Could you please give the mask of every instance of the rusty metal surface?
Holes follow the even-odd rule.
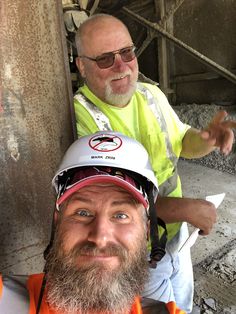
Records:
[[[157,23],[153,23],[132,11],[126,7],[125,7],[121,10],[130,17],[131,17],[146,27],[150,28],[158,32],[163,36],[185,51],[204,64],[205,64],[214,70],[214,71],[233,83],[236,84],[236,75],[231,72],[222,66],[200,53],[171,34],[158,24]]]
[[[0,270],[7,272],[15,272],[22,273],[41,270],[42,262],[41,254],[48,239],[54,199],[50,181],[62,155],[73,139],[70,104],[71,100],[71,94],[67,56],[62,21],[62,10],[60,1],[54,0],[29,1],[19,0],[14,1],[2,0],[0,6],[0,18],[1,22],[0,37],[0,79],[1,85],[0,96],[0,218],[0,255]]]

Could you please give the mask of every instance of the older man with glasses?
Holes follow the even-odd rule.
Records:
[[[134,44],[127,28],[120,20],[112,16],[103,14],[90,16],[79,28],[76,35],[76,44],[78,52],[77,66],[85,82],[84,86],[80,87],[74,98],[77,132],[79,136],[106,130],[118,131],[141,142],[148,151],[153,168],[160,186],[160,196],[157,204],[159,217],[167,223],[168,239],[166,253],[162,260],[152,264],[150,268],[150,278],[143,295],[149,297],[166,302],[175,301],[177,305],[188,313],[192,312],[193,290],[193,280],[190,250],[186,248],[178,251],[188,236],[186,221],[201,230],[201,234],[206,235],[211,231],[216,220],[216,211],[214,206],[207,201],[182,198],[181,185],[177,172],[177,163],[180,156],[187,158],[199,158],[218,148],[226,155],[231,151],[234,138],[232,128],[236,128],[236,122],[225,119],[227,112],[219,112],[202,132],[181,122],[169,104],[167,99],[157,86],[138,82],[138,64]]]
[[[137,60],[135,54],[135,48],[127,30],[124,25],[120,30],[116,29],[116,25],[112,26],[107,18],[102,17],[105,24],[99,22],[100,18],[97,21],[96,16],[91,17],[87,22],[81,25],[76,36],[76,43],[78,51],[78,57],[76,62],[82,76],[86,78],[86,84],[90,91],[101,100],[116,107],[124,107],[129,101],[135,91],[138,74],[138,69]],[[113,27],[116,32],[115,36],[113,36]],[[81,129],[78,134],[84,133]],[[123,36],[125,31],[128,36]],[[92,21],[91,27],[89,26]],[[94,31],[96,27],[96,33]]]

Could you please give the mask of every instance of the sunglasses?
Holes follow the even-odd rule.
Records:
[[[111,67],[114,63],[115,59],[115,55],[118,54],[120,55],[123,62],[129,62],[133,60],[136,56],[135,51],[136,47],[132,45],[133,46],[126,47],[119,50],[114,51],[102,54],[102,55],[95,57],[97,58],[93,58],[86,56],[78,56],[81,58],[85,58],[95,62],[99,68],[104,69]]]

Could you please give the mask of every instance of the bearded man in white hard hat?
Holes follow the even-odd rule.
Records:
[[[157,231],[158,223],[154,205],[158,192],[158,185],[148,159],[148,154],[142,145],[136,141],[118,133],[112,132],[99,132],[93,135],[83,137],[73,143],[66,153],[58,170],[53,178],[53,182],[57,195],[56,208],[54,214],[51,240],[45,255],[46,261],[45,272],[24,277],[10,276],[3,276],[0,282],[3,292],[0,301],[0,313],[61,314],[124,314],[159,313],[185,313],[176,307],[175,303],[171,302],[167,304],[150,299],[141,300],[140,296],[145,283],[148,278],[148,270],[149,266],[153,267],[155,261],[162,258],[165,252],[165,238],[159,239]],[[151,241],[151,254],[148,262],[147,241],[150,235]]]

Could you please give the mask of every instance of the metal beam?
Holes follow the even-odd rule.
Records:
[[[186,0],[176,0],[175,2],[164,16],[161,17],[161,21],[159,23],[160,25],[164,25],[174,14],[183,3]]]
[[[171,79],[171,83],[182,83],[187,82],[200,81],[218,79],[222,77],[218,74],[214,72],[205,72],[203,73],[194,73],[183,75],[179,75],[175,76]],[[236,71],[234,70],[233,70],[234,74]]]
[[[156,33],[153,31],[149,29],[147,31],[147,36],[143,42],[143,43],[136,53],[137,57],[139,57],[142,53],[148,46],[155,37],[157,37]]]
[[[208,66],[214,70],[216,72],[228,80],[235,84],[236,84],[236,75],[231,72],[222,66],[195,50],[191,47],[186,44],[182,41],[172,35],[164,29],[158,24],[157,23],[153,23],[144,18],[125,7],[123,7],[122,11],[131,17],[144,26],[152,29],[158,32],[163,36],[172,42],[177,46],[198,60],[202,63]]]
[[[164,92],[165,93],[167,94],[167,92],[169,89],[169,80],[168,69],[167,42],[166,38],[163,36],[157,41],[158,45],[158,62],[159,80],[160,86]],[[165,2],[164,0],[160,0],[159,5],[160,14],[161,18],[165,16],[166,10]],[[166,20],[163,24],[163,28],[166,30],[167,25]]]

